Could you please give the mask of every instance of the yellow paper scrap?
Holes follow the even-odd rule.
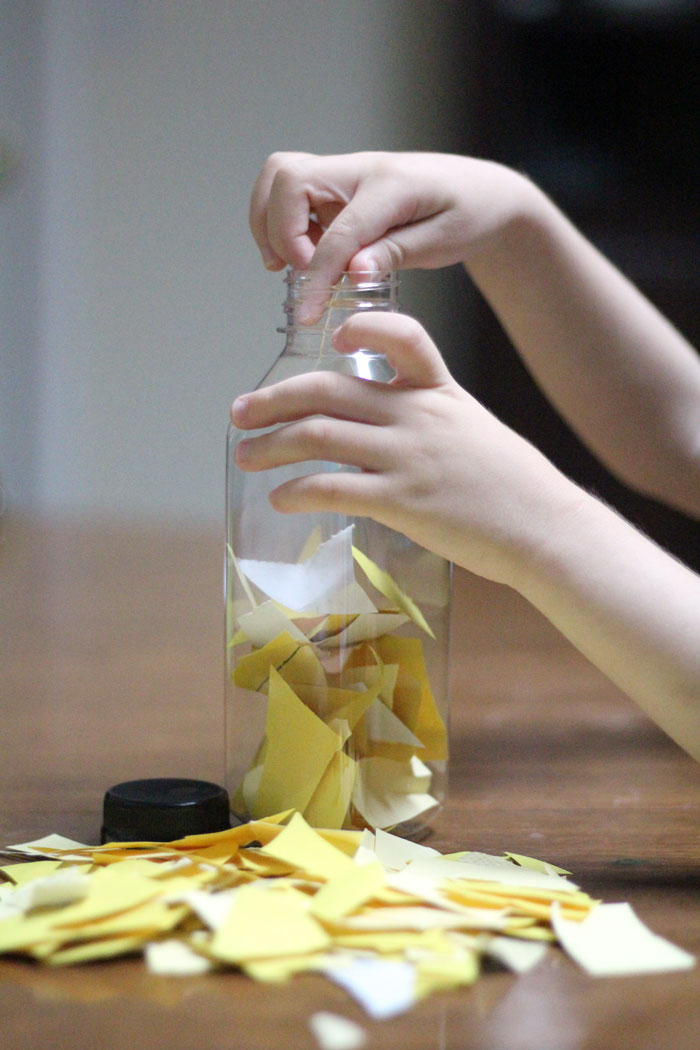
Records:
[[[353,546],[352,550],[353,556],[375,588],[386,597],[431,637],[435,638],[433,633],[421,611],[415,603],[396,583],[389,573],[382,569],[359,549]]]
[[[323,880],[328,880],[355,867],[348,855],[327,841],[308,825],[300,813],[296,813],[283,832],[272,842],[259,851],[294,865],[298,871]]]
[[[275,669],[271,667],[266,728],[267,748],[253,815],[260,817],[285,805],[290,805],[302,812],[309,803],[332,757],[343,745],[340,737],[302,703],[294,691]]]
[[[352,865],[331,878],[316,894],[310,906],[310,913],[324,922],[334,923],[348,915],[374,896],[386,881],[386,872],[380,864],[376,862],[359,867]]]
[[[313,827],[341,827],[348,810],[357,773],[357,763],[343,751],[337,751],[332,757],[304,811],[305,820]]]
[[[320,951],[330,946],[331,939],[320,924],[309,914],[307,895],[295,890],[261,889],[254,885],[238,889],[229,916],[215,934],[210,946],[212,956],[224,962],[238,965],[251,960],[288,955],[300,955]]]

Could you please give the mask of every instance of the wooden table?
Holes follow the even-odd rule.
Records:
[[[20,842],[54,831],[88,842],[98,842],[102,796],[111,783],[140,776],[183,775],[222,781],[221,537],[182,530],[46,527],[17,522],[6,525],[0,559],[0,843]],[[539,856],[570,869],[583,889],[608,901],[629,900],[653,930],[700,954],[700,770],[515,595],[460,572],[456,574],[451,798],[429,842],[444,852],[467,847],[490,852],[512,851]],[[672,976],[600,980],[588,979],[557,949],[527,977],[489,971],[471,988],[436,996],[392,1022],[371,1022],[343,991],[321,978],[303,976],[283,987],[258,985],[233,972],[188,979],[150,977],[139,958],[54,971],[17,960],[0,960],[0,1044],[5,1050],[121,1047],[214,1050],[229,1048],[313,1048],[307,1018],[319,1008],[339,1012],[366,1025],[371,1047],[425,1050],[476,1047],[497,1050],[692,1048],[700,1047],[700,969]]]

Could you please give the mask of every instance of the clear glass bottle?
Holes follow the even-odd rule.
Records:
[[[230,427],[227,458],[226,651],[226,747],[227,781],[234,820],[258,819],[289,809],[299,810],[313,827],[380,828],[416,838],[425,832],[446,797],[448,757],[448,659],[451,593],[451,565],[398,533],[367,518],[349,518],[332,513],[279,515],[269,504],[268,492],[288,479],[304,473],[353,469],[326,462],[305,463],[258,473],[242,473],[235,464],[234,451],[241,434]],[[287,274],[285,348],[259,386],[318,369],[331,370],[385,383],[394,375],[384,356],[369,350],[339,355],[331,345],[330,334],[346,317],[359,310],[398,310],[396,275],[347,275],[328,293],[325,313],[316,326],[296,325],[295,314],[309,284],[304,274]]]

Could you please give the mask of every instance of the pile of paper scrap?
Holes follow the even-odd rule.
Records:
[[[161,974],[199,974],[215,968],[235,967],[255,980],[278,983],[304,971],[314,971],[342,985],[375,1019],[396,1015],[432,992],[473,983],[485,957],[518,973],[534,967],[556,942],[589,973],[600,976],[671,971],[694,966],[694,957],[647,930],[626,904],[601,904],[588,897],[559,867],[510,853],[501,857],[472,852],[447,855],[388,833],[312,829],[299,812],[287,812],[225,831],[164,843],[115,843],[92,847],[54,836],[8,848],[14,855],[32,858],[0,868],[7,881],[0,883],[0,953],[20,954],[49,965],[62,965],[143,952],[150,971]]]

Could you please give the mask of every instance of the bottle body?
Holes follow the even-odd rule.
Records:
[[[310,472],[347,470],[333,463],[317,462],[246,474],[234,465],[238,431],[230,428],[227,453],[226,620],[226,742],[227,784],[235,820],[260,819],[288,809],[298,810],[313,827],[380,828],[417,837],[426,829],[446,796],[448,757],[448,667],[452,570],[449,563],[372,519],[324,513],[279,514],[269,505],[269,492],[286,480]],[[317,368],[338,371],[379,382],[388,382],[393,374],[384,356],[363,350],[349,356],[336,353],[330,345],[330,333],[347,315],[358,309],[396,309],[396,282],[392,275],[344,281],[329,292],[330,302],[320,324],[306,330],[294,324],[294,311],[304,293],[304,277],[288,277],[286,345],[261,387]]]

